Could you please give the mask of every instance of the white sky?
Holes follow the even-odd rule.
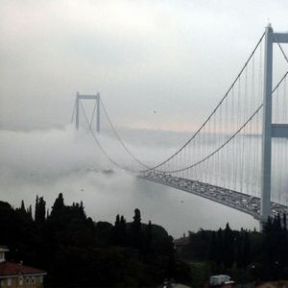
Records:
[[[64,125],[69,122],[74,102],[76,91],[87,94],[99,91],[116,125],[144,128],[183,130],[192,129],[210,112],[232,81],[261,35],[268,21],[272,22],[275,31],[288,31],[288,0],[243,0],[239,1],[227,0],[153,0],[149,1],[115,0],[78,0],[0,0],[0,124],[1,128],[22,127],[47,127],[55,125]]]

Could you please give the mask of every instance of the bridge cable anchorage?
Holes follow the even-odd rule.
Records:
[[[117,131],[111,119],[103,102],[102,98],[100,98],[100,101],[102,105],[103,110],[107,118],[109,125],[110,125],[113,132],[115,136],[118,140],[122,146],[125,151],[130,155],[130,157],[140,165],[145,168],[150,169],[150,167],[148,166],[135,156],[129,149],[123,140],[120,136],[120,135]]]
[[[120,169],[131,173],[135,173],[139,172],[138,170],[134,170],[123,166],[121,165],[115,160],[111,157],[109,155],[95,135],[94,132],[89,125],[89,120],[88,118],[85,110],[82,103],[80,101],[80,106],[84,116],[86,122],[89,128],[89,130],[90,134],[100,150],[109,161],[114,165]]]
[[[263,33],[259,40],[246,61],[244,65],[230,86],[224,95],[218,103],[211,113],[203,123],[187,142],[183,145],[174,153],[165,160],[154,166],[146,170],[140,171],[144,173],[153,170],[155,170],[161,166],[162,166],[168,162],[182,151],[190,142],[196,138],[196,137],[206,125],[222,104],[229,94],[241,76],[243,72],[249,63],[253,56],[263,39],[265,35],[265,33]]]
[[[160,172],[171,173],[176,173],[184,171],[184,170],[193,168],[197,166],[210,158],[218,152],[223,148],[243,130],[247,125],[259,112],[263,107],[263,102],[254,112],[245,122],[237,131],[215,150],[206,156],[202,159],[186,167],[180,168],[182,169],[178,169],[167,171],[162,171]],[[278,83],[276,85],[272,91],[272,95],[275,92],[287,76],[288,75],[288,71],[286,71],[286,72],[282,77]]]

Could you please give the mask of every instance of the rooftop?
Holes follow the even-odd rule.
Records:
[[[40,274],[45,275],[46,273],[45,271],[35,268],[29,266],[25,266],[21,264],[17,263],[9,262],[2,262],[4,263],[0,263],[0,278],[7,276],[16,275],[25,275]]]

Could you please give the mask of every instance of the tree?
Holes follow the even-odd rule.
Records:
[[[218,257],[219,253],[217,253],[218,251],[217,252],[218,247],[217,238],[216,232],[213,231],[212,233],[210,245],[209,250],[209,259],[215,263],[219,263],[219,261]]]
[[[150,253],[152,249],[152,225],[151,221],[149,221],[147,227],[146,225],[145,234],[145,241],[144,245],[145,247],[145,251],[148,253]]]
[[[122,215],[120,219],[119,228],[120,236],[119,234],[120,245],[125,246],[127,243],[127,236],[126,225],[126,221],[123,215]]]
[[[61,193],[60,192],[57,198],[54,203],[53,208],[52,206],[51,216],[53,216],[63,209],[65,207],[64,202],[63,194]]]
[[[32,207],[30,204],[27,210],[27,214],[28,213],[30,219],[32,219]]]
[[[22,219],[26,218],[27,219],[31,220],[29,213],[26,209],[25,206],[24,202],[22,199],[21,204],[20,208],[19,208],[15,210]]]
[[[223,249],[222,251],[224,266],[227,268],[233,267],[232,266],[234,259],[234,237],[233,232],[230,228],[229,223],[227,223],[225,228],[223,232]]]
[[[120,237],[120,215],[118,214],[117,213],[116,218],[113,230],[113,242],[115,245],[119,245],[120,243],[119,239]]]
[[[40,199],[37,195],[36,199],[35,208],[35,221],[40,224],[44,223],[46,215],[46,203],[42,196]]]
[[[135,213],[133,218],[134,222],[132,223],[136,224],[134,225],[141,228],[141,213],[139,209],[137,208],[134,210],[134,214]]]
[[[134,215],[132,225],[132,231],[133,243],[132,243],[135,248],[140,249],[142,248],[142,240],[141,217],[141,213],[139,209],[137,207],[134,211],[135,214]]]
[[[116,217],[115,223],[113,231],[113,241],[115,245],[124,246],[127,244],[127,236],[126,225],[126,221],[123,215],[120,217],[119,213]]]
[[[284,213],[283,218],[283,228],[286,232],[287,230],[287,220],[286,213]]]
[[[21,212],[26,212],[26,210],[25,205],[23,199],[21,202],[21,207],[20,208]]]

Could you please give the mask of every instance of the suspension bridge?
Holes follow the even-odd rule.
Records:
[[[270,25],[268,25],[241,69],[227,90],[222,96],[216,106],[196,131],[193,131],[186,141],[167,157],[155,163],[151,160],[142,159],[135,149],[130,146],[115,127],[107,111],[99,93],[95,95],[84,95],[77,93],[72,118],[79,130],[80,114],[82,114],[90,133],[98,147],[108,160],[114,165],[147,180],[170,186],[203,197],[249,214],[263,222],[270,216],[288,212],[288,175],[287,171],[288,159],[288,100],[287,89],[288,59],[281,44],[288,43],[288,33],[275,33]],[[100,132],[100,109],[101,111],[101,126],[105,120],[110,130],[109,139],[114,139],[122,153],[120,160],[109,148]],[[283,72],[274,72],[276,48],[286,66]],[[93,101],[95,104],[89,120],[83,105],[84,101]]]

